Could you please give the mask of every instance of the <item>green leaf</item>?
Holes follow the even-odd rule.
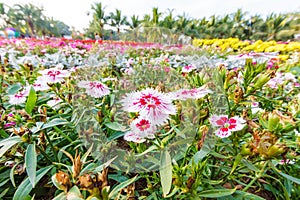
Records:
[[[31,183],[30,182],[29,177],[22,181],[22,182],[18,187],[13,197],[13,200],[24,200],[24,196],[25,198],[30,193],[33,188]],[[39,169],[36,173],[36,175],[35,184],[39,182],[39,180],[53,167],[51,166],[47,166],[47,167]]]
[[[7,89],[7,94],[9,95],[13,95],[17,93],[21,88],[22,87],[21,84],[17,83],[18,84],[15,84],[11,86]]]
[[[53,200],[66,200],[67,198],[67,194],[63,192],[59,194],[52,199]]]
[[[122,131],[122,132],[126,131],[126,127],[125,127],[122,125],[116,122],[109,122],[105,124],[105,126],[112,130],[118,131]]]
[[[209,154],[211,150],[207,145],[204,145],[201,149],[200,151],[196,152],[196,153],[191,160],[192,161],[193,159],[194,163],[197,163],[202,160],[205,156]]]
[[[10,188],[7,188],[1,192],[0,194],[0,198],[1,200],[3,196],[4,197],[7,192],[8,192]]]
[[[36,172],[37,162],[37,156],[35,148],[35,143],[31,144],[29,144],[25,153],[25,163],[26,171],[28,175],[28,176],[33,188],[35,187]]]
[[[239,190],[238,190],[232,195],[233,197],[233,199],[240,200],[265,200],[265,199],[261,197],[254,194],[249,193]]]
[[[136,176],[128,180],[121,183],[114,188],[109,194],[109,199],[115,199],[118,194],[119,194],[120,190],[126,187],[136,181],[136,180],[138,176]]]
[[[93,172],[96,172],[94,173],[98,172],[102,171],[102,170],[110,165],[118,156],[115,156],[115,157],[101,165],[94,169]]]
[[[300,184],[300,179],[294,177],[279,171],[279,169],[277,172],[284,177],[293,182],[297,184]]]
[[[20,142],[22,142],[22,141],[21,137],[17,136],[12,136],[14,137],[11,137],[4,139],[0,141],[0,148],[2,145],[2,148],[0,150],[0,157],[2,157],[11,147]]]
[[[81,193],[78,187],[77,186],[73,186],[68,192],[67,195],[67,199],[70,200],[83,200],[82,194]]]
[[[16,187],[15,181],[14,178],[14,173],[15,169],[18,165],[20,163],[15,163],[13,167],[11,168],[10,173],[10,179],[13,186]]]
[[[172,182],[172,168],[171,157],[167,149],[163,149],[162,153],[161,151],[160,166],[160,175],[162,188],[164,197],[169,193],[171,188]]]
[[[34,89],[31,86],[30,90],[29,95],[27,99],[27,101],[25,106],[25,110],[28,114],[32,114],[31,113],[35,106],[37,99],[37,95]]]
[[[236,190],[236,188],[232,189],[215,189],[203,191],[197,194],[197,196],[202,197],[211,198],[215,198],[227,196],[233,194]]]
[[[70,122],[64,119],[56,118],[54,119],[49,122],[44,124],[41,128],[41,130],[48,128],[54,127],[60,125],[64,125],[70,123]]]
[[[232,167],[232,169],[230,173],[231,175],[233,173],[236,168],[240,163],[243,157],[241,154],[238,154],[236,157]]]

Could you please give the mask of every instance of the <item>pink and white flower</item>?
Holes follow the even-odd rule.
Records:
[[[133,142],[138,143],[142,143],[146,141],[144,138],[143,138],[138,134],[131,131],[127,132],[126,132],[124,136],[124,140]]]
[[[155,138],[154,137],[154,135],[157,130],[156,126],[152,124],[149,120],[138,117],[140,118],[135,119],[130,125],[131,131],[127,132],[124,137],[124,140],[139,143],[146,141],[146,138],[151,139]]]
[[[47,100],[47,105],[52,108],[56,110],[60,108],[61,107],[60,103],[64,101],[58,97],[53,97],[53,99],[48,101]]]
[[[282,165],[289,164],[295,164],[295,159],[291,160],[289,159],[285,159],[287,160],[280,160],[278,164]]]
[[[25,88],[24,90],[20,91],[13,95],[9,95],[9,103],[13,105],[19,105],[25,103],[30,90]]]
[[[41,81],[40,79],[36,80],[32,85],[32,87],[33,87],[35,91],[45,91],[50,89],[50,88],[45,81]]]
[[[98,81],[81,81],[77,84],[79,88],[84,88],[86,89],[86,93],[92,97],[96,98],[100,98],[109,94],[110,94],[110,91],[108,87],[104,84]]]
[[[171,93],[171,97],[172,95],[175,100],[182,100],[193,99],[197,99],[205,97],[208,94],[212,93],[212,91],[208,89],[204,88],[206,87],[204,86],[201,87],[192,89],[181,89],[175,92]]]
[[[138,133],[141,137],[145,138],[145,137],[149,138],[153,138],[156,131],[157,131],[157,127],[151,123],[148,119],[145,119],[141,117],[139,117],[131,122],[130,127],[133,132]]]
[[[257,114],[255,113],[261,112],[264,110],[259,107],[259,102],[251,102],[251,108],[252,114]]]
[[[188,73],[194,70],[195,68],[196,70],[196,67],[189,65],[182,67],[182,73]]]
[[[70,72],[67,70],[60,69],[62,68],[61,65],[56,66],[58,67],[42,70],[41,69],[40,74],[42,74],[42,76],[38,77],[38,81],[40,81],[48,83],[59,83],[64,81],[64,77],[65,78],[70,76]]]
[[[140,116],[143,118],[147,119],[154,125],[161,125],[165,123],[169,118],[169,115],[173,115],[176,114],[176,109],[175,105],[172,104],[172,99],[170,95],[162,93],[156,90],[149,88],[148,88],[141,91],[131,93],[126,96],[122,101],[123,105],[123,109],[128,112],[139,112]]]
[[[243,118],[235,116],[235,117],[228,118],[228,116],[226,115],[214,115],[209,119],[211,124],[216,127],[220,127],[220,128],[216,130],[215,134],[219,137],[221,138],[225,138],[230,136],[232,132],[242,130],[245,126],[246,125],[245,122],[246,122]]]

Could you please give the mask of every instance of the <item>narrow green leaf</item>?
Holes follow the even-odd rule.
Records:
[[[236,168],[240,163],[243,157],[241,154],[238,154],[236,157],[232,167],[232,169],[230,173],[231,175],[233,173]]]
[[[12,136],[14,137],[11,137],[4,139],[0,141],[0,145],[1,149],[0,150],[0,157],[2,157],[11,147],[20,142],[22,142],[22,141],[21,137],[17,136]]]
[[[28,114],[32,114],[31,113],[35,106],[37,99],[37,95],[34,89],[31,86],[30,90],[29,95],[27,99],[27,101],[25,106],[25,110]]]
[[[66,200],[67,198],[67,194],[63,192],[59,194],[52,199],[53,200]]]
[[[7,94],[9,95],[13,95],[17,93],[21,88],[22,87],[20,83],[16,83],[18,84],[15,84],[11,86],[7,89]]]
[[[26,171],[33,188],[35,187],[36,172],[37,162],[37,156],[35,148],[35,143],[31,144],[29,144],[25,153],[25,163]]]
[[[0,194],[0,198],[1,200],[3,196],[4,197],[7,192],[8,192],[10,188],[7,188],[1,192]]]
[[[20,163],[15,163],[13,167],[11,168],[10,173],[10,179],[13,186],[16,187],[16,185],[14,179],[14,173],[15,169],[18,165]]]
[[[171,157],[167,149],[163,149],[162,153],[161,151],[160,166],[160,175],[162,188],[164,197],[169,193],[171,188],[172,182],[172,168]]]
[[[297,184],[300,184],[300,179],[297,178],[284,173],[278,170],[277,172],[284,177],[293,182]]]
[[[192,161],[193,159],[194,163],[197,163],[202,160],[205,156],[209,154],[211,150],[207,145],[204,145],[201,149],[200,151],[196,152],[196,153],[191,160]]]
[[[64,125],[69,123],[67,120],[58,118],[56,118],[54,119],[49,122],[44,124],[41,128],[41,130],[48,128],[49,128],[60,125]]]
[[[236,188],[232,189],[215,189],[203,191],[197,194],[199,197],[214,198],[222,197],[227,196],[233,194],[236,190]]]
[[[254,194],[248,193],[240,190],[236,190],[238,191],[234,191],[236,192],[232,195],[234,199],[249,200],[265,200],[265,199]]]
[[[76,185],[74,186],[68,191],[67,196],[67,200],[83,200],[82,194],[81,193],[78,187]]]
[[[96,172],[94,173],[98,172],[102,171],[102,170],[110,165],[117,157],[116,155],[115,157],[111,159],[103,164],[94,169],[93,172]]]
[[[122,125],[116,122],[109,122],[105,124],[105,126],[112,130],[118,131],[122,131],[122,132],[126,131],[126,127],[125,127]]]
[[[118,194],[120,191],[122,189],[126,187],[136,181],[136,180],[138,176],[136,176],[128,180],[121,183],[114,188],[109,194],[109,199],[115,199]]]
[[[18,187],[13,197],[13,200],[24,200],[24,196],[25,198],[30,193],[33,188],[31,183],[30,182],[29,178],[27,176],[27,178],[22,181],[22,182]],[[39,169],[36,173],[36,180],[35,184],[39,182],[39,180],[53,167],[51,166],[47,166],[47,167]]]

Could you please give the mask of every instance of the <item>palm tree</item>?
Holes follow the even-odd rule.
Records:
[[[139,19],[139,17],[135,15],[133,15],[130,17],[130,21],[126,21],[128,22],[125,24],[129,26],[131,30],[136,29],[138,26],[139,28],[139,26],[141,22]]]
[[[108,19],[105,15],[105,7],[103,7],[101,2],[99,3],[94,3],[96,4],[92,5],[92,9],[94,12],[93,17],[93,21],[91,26],[95,28],[97,28],[100,33],[101,38],[103,34],[104,25],[107,23],[107,19]]]
[[[168,9],[168,13],[167,14],[164,18],[160,23],[160,26],[167,28],[171,30],[175,28],[174,26],[175,24],[175,20],[173,16],[173,13],[174,9],[170,10],[172,9]]]
[[[158,7],[154,7],[153,9],[152,7],[152,21],[151,19],[152,26],[158,26],[159,24],[159,18],[161,17],[162,13],[160,12],[158,12]]]
[[[176,20],[175,27],[175,31],[180,34],[185,34],[187,29],[188,24],[190,23],[190,19],[186,13],[182,13],[184,14],[177,17],[179,18]]]
[[[127,20],[126,16],[122,16],[121,11],[122,10],[117,9],[116,8],[115,13],[111,12],[109,17],[110,21],[109,25],[114,26],[112,27],[116,27],[118,35],[120,34],[120,28],[122,25],[126,25],[127,24]]]
[[[25,23],[25,25],[33,37],[36,33],[36,26],[38,21],[41,20],[43,9],[35,6],[33,4],[29,3],[24,5],[17,4],[13,7],[15,7],[15,11],[19,18],[18,20]]]

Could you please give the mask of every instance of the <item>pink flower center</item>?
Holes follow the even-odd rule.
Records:
[[[103,84],[100,83],[90,82],[89,85],[91,89],[95,88],[99,89],[103,89],[104,88]]]
[[[60,71],[52,70],[51,72],[50,70],[47,74],[50,76],[53,76],[54,77],[61,74],[61,72]]]
[[[142,119],[143,120],[139,120],[141,121],[137,123],[136,126],[140,131],[144,131],[149,128],[150,128],[150,122],[148,120]]]
[[[152,94],[143,94],[141,98],[140,98],[138,102],[134,102],[133,104],[135,105],[138,104],[143,107],[145,106],[148,108],[146,109],[155,108],[160,105],[161,105],[161,101],[160,100],[157,96],[153,96]]]

